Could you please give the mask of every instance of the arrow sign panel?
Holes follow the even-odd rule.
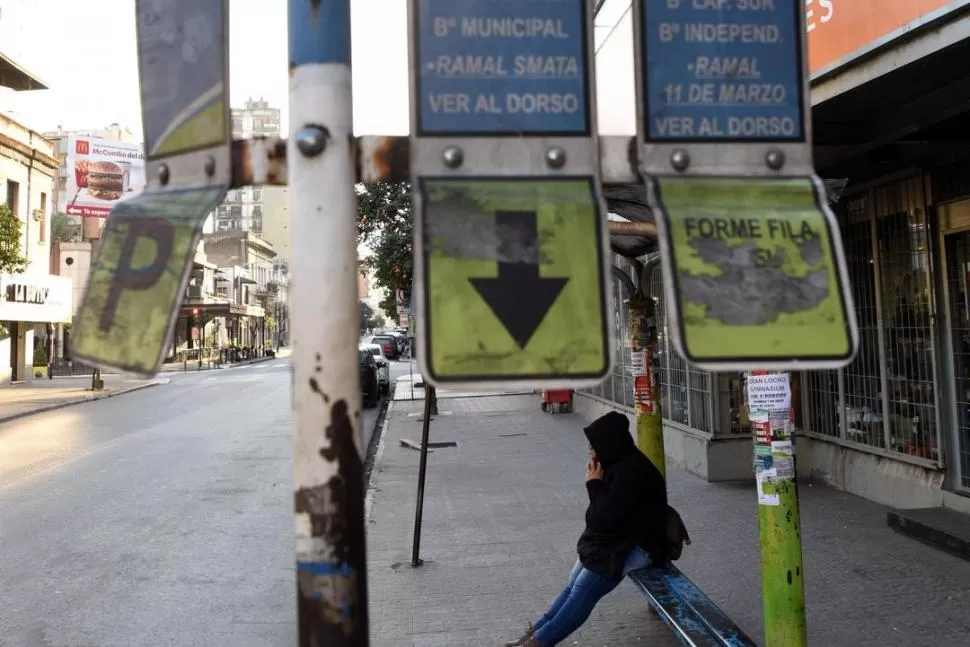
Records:
[[[603,227],[592,178],[420,178],[419,277],[422,287],[419,299],[422,374],[433,383],[453,385],[501,382],[520,384],[572,386],[594,384],[609,372],[611,356],[606,303]]]
[[[536,211],[500,211],[495,214],[496,235],[499,241],[498,256],[509,260],[498,260],[498,276],[494,278],[473,278],[469,280],[521,348],[525,347],[568,281],[566,278],[540,278],[537,219]],[[516,251],[521,251],[524,258],[516,258]]]

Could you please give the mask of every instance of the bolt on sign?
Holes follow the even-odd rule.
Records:
[[[117,204],[109,216],[78,315],[74,339],[75,355],[87,361],[144,375],[155,374],[164,355],[185,292],[204,220],[226,195],[231,175],[230,151],[231,139],[228,94],[228,0],[138,0],[135,5],[138,42],[140,83],[148,191]]]
[[[593,96],[592,3],[586,0],[412,0],[410,7],[412,90],[412,173],[417,215],[415,230],[415,294],[418,316],[418,356],[425,378],[437,385],[579,386],[598,383],[611,370],[606,223],[601,189]]]
[[[678,352],[690,363],[710,370],[815,369],[844,367],[857,352],[858,334],[839,229],[812,165],[805,55],[805,12],[800,0],[639,0],[634,4],[637,60],[638,148],[647,194],[657,224],[671,337]]]

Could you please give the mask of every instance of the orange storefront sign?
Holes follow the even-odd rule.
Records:
[[[809,67],[812,74],[850,56],[854,53],[931,13],[949,4],[953,0],[805,0],[808,42]]]

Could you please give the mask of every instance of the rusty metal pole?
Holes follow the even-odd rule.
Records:
[[[411,566],[416,568],[424,564],[420,557],[420,543],[425,485],[426,480],[427,458],[429,447],[430,425],[431,418],[436,412],[432,410],[435,393],[433,385],[425,384],[424,408],[422,422],[422,431],[419,466],[416,507],[412,551]]]
[[[298,633],[300,647],[367,647],[368,643],[362,420],[362,402],[359,373],[358,338],[355,175],[353,145],[350,51],[350,0],[288,0],[290,112],[287,156],[292,248],[293,421],[294,521],[296,553]]]

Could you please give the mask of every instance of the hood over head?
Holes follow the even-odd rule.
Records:
[[[606,414],[592,422],[589,426],[584,428],[584,432],[590,444],[596,453],[598,460],[606,467],[621,460],[636,449],[633,439],[629,432],[629,419],[623,414],[614,411]]]

